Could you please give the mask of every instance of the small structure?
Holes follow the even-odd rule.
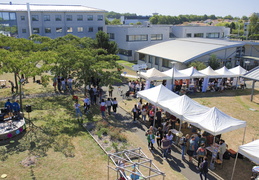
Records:
[[[136,149],[129,150],[125,150],[120,152],[109,154],[108,155],[108,180],[109,180],[110,169],[117,172],[117,179],[121,179],[119,177],[121,176],[127,180],[131,180],[130,175],[136,175],[143,179],[150,179],[154,177],[161,176],[161,179],[165,180],[165,173],[161,172],[153,163],[152,160],[147,157],[140,148],[136,148]],[[121,162],[125,162],[122,167]],[[114,162],[111,165],[110,161]]]
[[[259,66],[256,67],[245,74],[244,75],[243,77],[247,79],[249,79],[253,81],[252,85],[252,89],[250,101],[253,101],[254,90],[255,86],[255,82],[258,81],[259,81]]]

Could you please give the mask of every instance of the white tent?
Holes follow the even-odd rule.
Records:
[[[181,73],[188,75],[190,77],[187,79],[194,78],[199,78],[207,76],[206,75],[198,71],[193,67],[188,68],[183,70],[178,71]]]
[[[163,84],[157,86],[146,90],[140,91],[137,94],[138,97],[142,98],[155,105],[156,107],[158,104],[158,102],[169,99],[174,98],[179,96],[165,87],[166,86],[162,85]]]
[[[190,77],[191,76],[182,73],[174,67],[175,68],[172,68],[166,71],[162,72],[163,73],[168,76],[175,79],[189,79]]]
[[[171,77],[166,75],[158,70],[154,68],[153,68],[151,69],[150,69],[145,72],[141,72],[140,71],[139,76],[149,81],[158,80],[171,79]]]
[[[243,75],[248,72],[248,71],[239,65],[239,66],[229,69],[229,71],[239,76]]]
[[[230,71],[225,67],[225,66],[217,70],[214,71],[221,75],[221,77],[235,77],[239,76],[235,74]]]
[[[248,158],[252,161],[256,163],[257,164],[259,164],[259,139],[254,141],[253,141],[247,144],[239,146],[238,153],[240,153]],[[235,170],[236,162],[238,155],[237,153],[234,165],[231,179],[233,179],[234,172]]]
[[[207,107],[202,105],[185,95],[183,95],[175,98],[159,102],[159,106],[166,111],[172,114],[178,118],[182,120],[185,120],[183,115],[187,114],[190,115],[196,115],[204,113],[208,111],[210,109]]]
[[[203,114],[193,115],[190,114],[184,115],[184,118],[188,120],[189,122],[195,126],[204,130],[215,136],[220,134],[235,130],[241,128],[246,127],[246,121],[242,121],[232,117],[224,113],[215,107],[214,107],[210,109],[210,110]]]
[[[213,70],[209,65],[208,67],[204,69],[199,71],[199,72],[204,74],[208,77],[213,78],[221,78],[222,76],[218,73]]]

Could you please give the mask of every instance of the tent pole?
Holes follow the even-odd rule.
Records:
[[[250,101],[254,101],[253,100],[254,91],[255,83],[257,81],[253,80],[252,87],[252,89]]]
[[[243,137],[242,146],[244,143],[246,131],[246,126],[244,129],[244,133]]]
[[[235,160],[233,169],[231,179],[232,180],[233,178],[236,165],[238,154],[238,152],[237,152]]]

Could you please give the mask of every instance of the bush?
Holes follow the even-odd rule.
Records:
[[[107,121],[103,120],[102,121],[98,121],[96,124],[96,130],[98,131],[102,128],[107,128],[109,125]]]

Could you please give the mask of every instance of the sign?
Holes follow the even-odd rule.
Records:
[[[133,65],[132,68],[134,71],[138,71],[142,69],[146,69],[147,67],[147,65],[145,64],[135,64],[137,65]]]

